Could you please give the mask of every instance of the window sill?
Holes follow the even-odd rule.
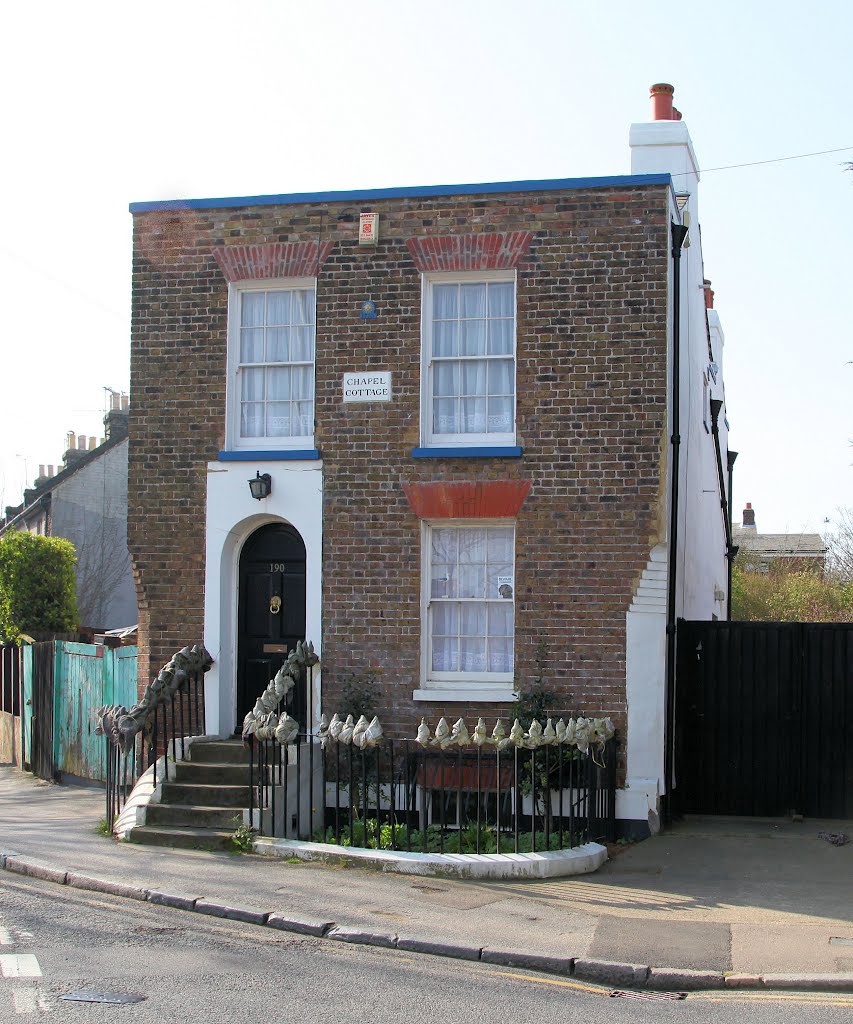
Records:
[[[517,697],[511,686],[502,685],[488,686],[474,686],[462,684],[452,688],[421,688],[413,691],[413,700],[443,703],[506,703],[515,701]]]
[[[420,447],[412,449],[410,457],[417,458],[492,458],[496,457],[511,458],[520,458],[523,453],[523,448],[518,446],[456,446],[452,447]]]
[[[274,461],[319,461],[322,455],[318,449],[271,449],[269,450],[234,450],[220,451],[217,456],[218,461],[252,462],[265,460]]]

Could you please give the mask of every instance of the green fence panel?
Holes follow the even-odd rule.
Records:
[[[136,648],[122,648],[111,650],[100,645],[65,642],[57,642],[57,658],[54,689],[54,747],[56,764],[59,771],[102,782],[106,778],[104,737],[96,735],[96,709],[105,704],[122,704],[129,706],[136,701]]]
[[[110,685],[105,688],[105,695],[104,704],[123,705],[129,708],[137,701],[138,687],[137,675],[138,667],[138,648],[127,646],[108,651],[105,655],[105,667],[109,656],[110,670]]]

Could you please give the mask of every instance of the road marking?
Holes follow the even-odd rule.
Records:
[[[721,1003],[739,1000],[754,1002],[793,1002],[802,1005],[853,1007],[853,998],[846,994],[842,999],[830,993],[811,992],[787,992],[779,990],[769,990],[758,992],[752,992],[732,990],[726,993],[698,992],[691,993],[691,1001],[700,1001]]]
[[[12,989],[12,1000],[15,1013],[21,1015],[47,1012],[51,1012],[53,1008],[44,993],[32,988],[25,989]]]
[[[16,989],[12,990],[13,1006],[16,1014],[29,1014],[36,1013],[38,1009],[37,994],[35,990],[31,989]]]
[[[589,984],[536,977],[513,972],[489,971],[479,972],[480,973],[511,978],[528,981],[545,985],[549,985],[559,987],[565,987],[600,995],[607,995],[609,990],[601,987]]]
[[[14,942],[10,933],[6,928],[0,927],[0,945],[12,945]]]
[[[42,972],[36,957],[31,954],[0,955],[0,974],[6,978],[41,977]]]

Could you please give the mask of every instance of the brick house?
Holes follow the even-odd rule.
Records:
[[[632,173],[626,176],[132,204],[134,244],[129,540],[139,594],[141,685],[184,643],[203,637],[216,662],[206,681],[208,732],[230,735],[274,671],[284,647],[307,635],[323,657],[311,708],[336,711],[347,679],[373,677],[385,732],[410,737],[421,718],[507,716],[514,694],[542,675],[560,713],[611,715],[623,740],[617,813],[628,828],[655,829],[666,781],[667,625],[675,617],[724,617],[728,587],[727,485],[718,467],[727,460],[722,385],[722,334],[704,277],[698,230],[680,247],[684,225],[698,225],[698,165],[669,87],[653,87],[653,121],[631,129]],[[258,500],[250,492],[249,479],[270,490]]]

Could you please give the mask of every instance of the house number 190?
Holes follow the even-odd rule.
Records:
[[[285,567],[284,563],[269,563],[269,572],[285,572]]]

